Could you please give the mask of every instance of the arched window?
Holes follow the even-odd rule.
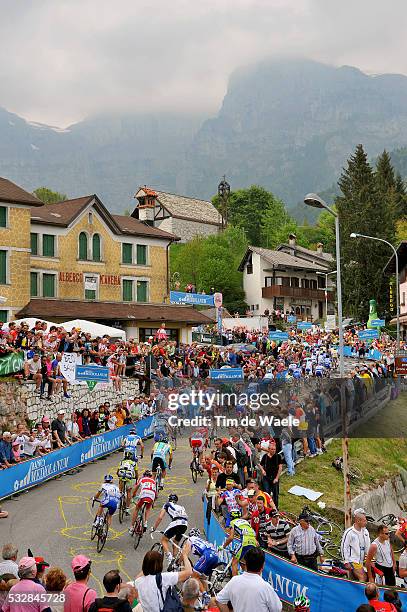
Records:
[[[92,257],[93,261],[101,261],[101,239],[99,234],[95,233],[92,238]]]
[[[88,238],[86,233],[82,231],[79,235],[79,259],[82,260],[87,260],[88,258]]]

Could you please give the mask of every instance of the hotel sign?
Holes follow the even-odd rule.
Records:
[[[81,272],[59,272],[59,282],[76,283],[84,283],[84,274]],[[121,286],[121,275],[110,275],[100,274],[99,281],[100,285],[104,285]]]

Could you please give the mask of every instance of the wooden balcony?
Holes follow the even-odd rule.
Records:
[[[262,287],[262,297],[268,299],[276,297],[288,297],[310,299],[325,301],[325,289],[313,289],[298,287],[290,287],[278,285],[272,285],[274,286]],[[334,298],[333,297],[334,292],[328,290],[328,301],[332,302]]]

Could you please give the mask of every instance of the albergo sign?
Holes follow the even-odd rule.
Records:
[[[81,272],[59,272],[59,282],[76,283],[84,283],[84,274]],[[99,278],[100,285],[108,285],[121,286],[121,279],[120,275],[109,275],[101,274]]]

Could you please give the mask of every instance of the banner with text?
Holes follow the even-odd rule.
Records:
[[[153,434],[153,416],[138,421],[135,425],[126,425],[111,431],[102,433],[67,447],[53,451],[46,455],[29,460],[13,466],[1,472],[0,489],[0,500],[13,494],[41,483],[57,475],[117,450],[122,444],[122,439],[129,433],[131,428],[135,426],[140,437],[147,438]]]
[[[272,585],[280,599],[291,604],[299,595],[304,594],[311,600],[312,612],[325,612],[330,609],[339,612],[348,612],[355,609],[361,604],[366,602],[364,591],[365,585],[341,578],[330,576],[307,569],[270,553],[266,552],[266,559],[262,577]],[[204,527],[208,540],[217,545],[222,545],[227,536],[214,514],[208,514],[206,501],[203,510],[204,522]],[[403,591],[398,591],[402,603],[407,606],[407,593]],[[225,555],[224,561],[228,561],[229,551],[221,551],[221,555]],[[383,589],[378,589],[382,592],[380,599],[383,599]]]
[[[170,291],[170,303],[177,304],[203,305],[206,306],[213,306],[215,303],[214,295],[199,294],[193,293],[174,291]]]

